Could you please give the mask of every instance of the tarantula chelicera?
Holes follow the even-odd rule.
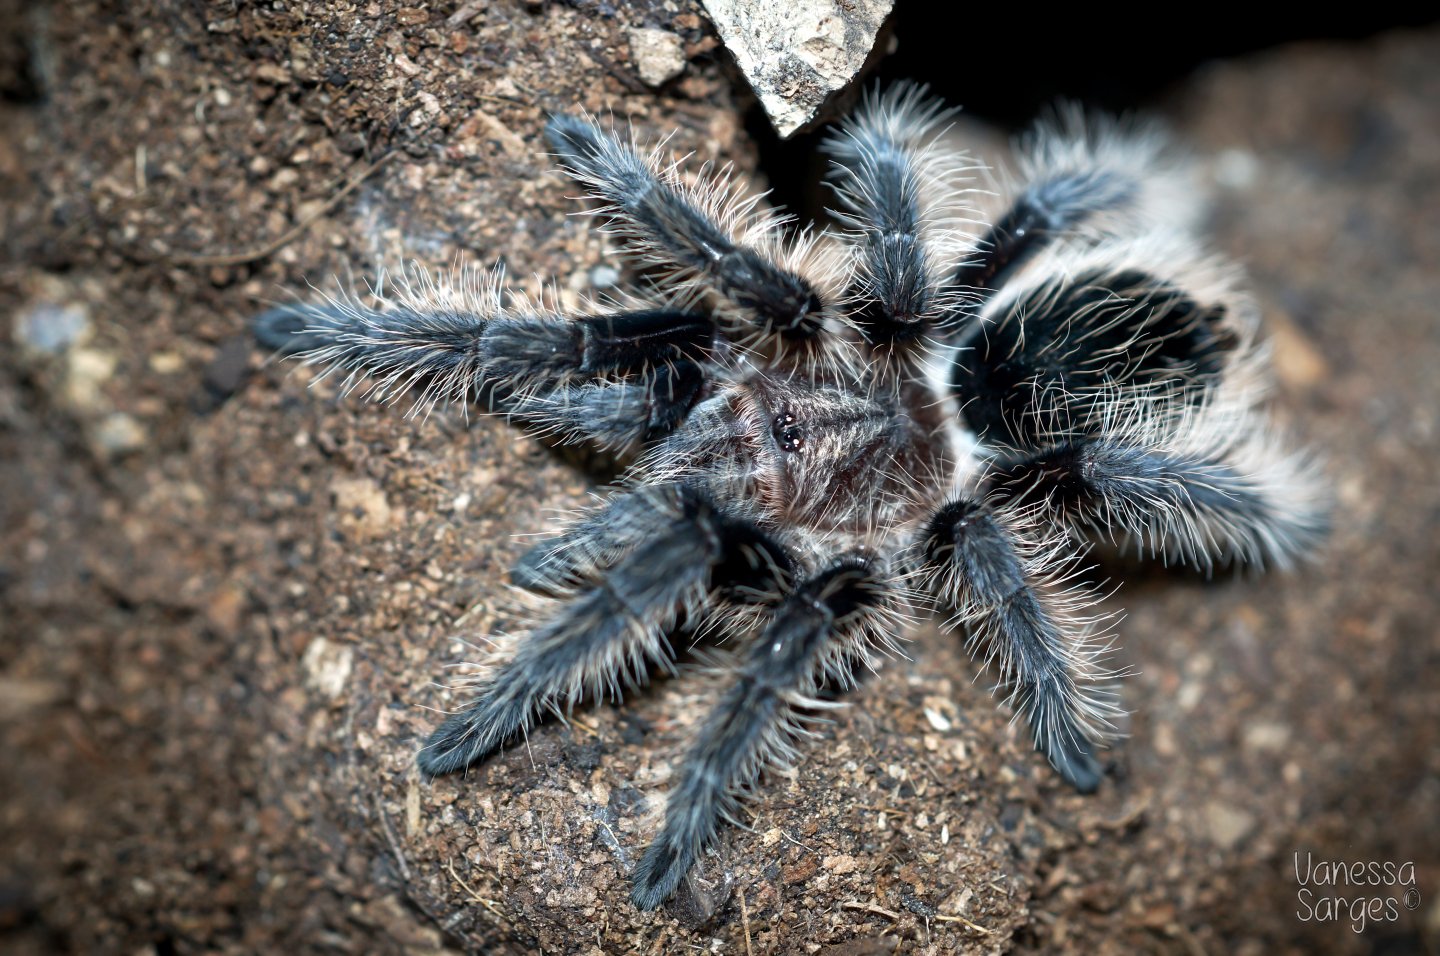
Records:
[[[934,612],[987,662],[1053,768],[1080,791],[1094,791],[1103,776],[1097,756],[1118,714],[1108,628],[1071,569],[1096,538],[1209,570],[1213,564],[1284,565],[1311,548],[1324,529],[1323,497],[1307,458],[1284,451],[1258,405],[1266,376],[1256,310],[1230,267],[1198,249],[1190,193],[1153,132],[1064,114],[1023,142],[1018,170],[992,192],[1004,205],[986,229],[966,217],[965,158],[946,146],[943,110],[909,86],[874,97],[828,141],[838,225],[787,237],[786,223],[705,167],[692,177],[583,117],[553,116],[546,135],[562,166],[600,202],[595,212],[659,277],[636,298],[570,315],[503,289],[500,274],[410,272],[396,292],[272,310],[257,321],[262,342],[347,374],[347,388],[368,376],[377,397],[418,389],[419,403],[479,400],[562,441],[590,443],[636,456],[608,503],[522,558],[512,577],[549,604],[538,623],[474,683],[475,700],[443,722],[418,754],[428,775],[462,770],[513,740],[543,713],[641,681],[650,667],[672,663],[671,636],[719,639],[734,649],[734,681],[704,722],[670,792],[663,826],[633,873],[633,902],[648,910],[667,900],[767,765],[796,758],[796,743],[823,708],[822,687],[844,687],[901,639],[914,617]]]

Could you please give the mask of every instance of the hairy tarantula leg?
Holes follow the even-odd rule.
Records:
[[[1039,252],[1082,228],[1096,234],[1140,234],[1155,224],[1170,228],[1183,225],[1189,214],[1185,185],[1179,179],[1164,136],[1147,125],[1088,117],[1077,109],[1062,109],[1052,121],[1041,124],[1020,143],[1020,188],[1007,208],[978,242],[978,253],[956,271],[951,282],[980,297],[981,305]]]
[[[764,767],[778,758],[793,757],[793,739],[804,730],[794,708],[808,705],[825,676],[844,666],[846,652],[863,644],[884,617],[893,588],[861,558],[845,558],[801,584],[775,611],[768,625],[750,647],[739,678],[707,718],[669,796],[664,827],[634,871],[632,900],[640,909],[654,909],[672,895],[723,817],[734,817],[740,795],[753,785]]]
[[[450,716],[431,736],[418,757],[421,770],[431,776],[460,770],[485,757],[532,723],[540,709],[573,703],[586,693],[619,692],[621,680],[638,680],[646,659],[669,660],[664,637],[686,613],[702,608],[711,588],[731,586],[731,577],[775,575],[781,549],[750,522],[721,513],[705,495],[691,488],[670,486],[641,490],[653,510],[649,518],[650,534],[615,564],[600,583],[580,594],[526,638],[514,655],[483,682],[480,699],[461,712]]]
[[[617,495],[558,536],[538,543],[520,557],[511,571],[512,582],[535,593],[558,596],[593,583],[619,559],[655,531],[655,495],[670,494],[666,485],[653,485]],[[732,589],[758,585],[762,591],[794,575],[790,557],[778,543],[766,540],[757,527],[748,528],[739,518],[730,518],[725,554],[712,576],[712,584]],[[674,493],[684,497],[702,494],[680,484]]]
[[[987,480],[995,493],[1017,504],[1038,504],[1067,527],[1131,539],[1140,552],[1186,563],[1208,572],[1217,562],[1287,567],[1316,547],[1329,528],[1327,498],[1315,481],[1313,461],[1281,451],[1273,436],[1257,426],[1234,421],[1206,423],[1197,415],[1198,424],[1184,424],[1169,436],[1146,434],[1144,430],[1074,440],[996,469]]]
[[[698,400],[706,378],[700,366],[690,361],[676,361],[656,368],[630,381],[598,382],[577,386],[563,386],[547,392],[519,391],[497,402],[497,407],[514,419],[534,426],[540,433],[553,435],[565,443],[588,442],[614,451],[637,447],[646,440],[669,433],[682,422]]]
[[[1082,224],[1097,211],[1129,203],[1132,192],[1130,184],[1101,169],[1085,169],[1030,184],[1015,199],[1008,210],[990,227],[979,241],[977,254],[955,271],[952,282],[985,300],[1003,285],[1011,275],[1044,247]]]
[[[983,647],[990,659],[997,659],[1003,683],[1010,690],[1010,701],[1030,725],[1035,747],[1069,783],[1082,792],[1094,792],[1103,774],[1095,755],[1096,745],[1119,712],[1114,693],[1096,682],[1114,678],[1115,672],[1097,666],[1105,647],[1086,639],[1072,612],[1077,601],[1045,567],[1044,557],[1033,543],[1021,544],[1014,531],[983,503],[961,499],[941,507],[931,519],[920,544],[925,564],[922,574],[938,599],[956,606],[959,622],[971,629],[967,647],[973,655]]]
[[[564,168],[606,205],[601,210],[621,232],[658,258],[691,271],[752,318],[760,328],[798,341],[821,332],[824,301],[806,278],[780,267],[756,250],[733,240],[727,230],[713,220],[702,197],[672,176],[661,173],[654,163],[588,121],[574,116],[557,113],[548,124],[547,135]]]
[[[422,390],[416,408],[474,395],[492,408],[572,442],[588,441],[611,449],[627,448],[676,428],[698,399],[706,379],[698,360],[713,346],[715,330],[708,316],[676,310],[656,309],[570,318],[548,315],[499,314],[493,317],[453,311],[421,311],[404,307],[379,310],[347,302],[273,309],[255,319],[256,334],[262,343],[347,373],[347,390],[366,374],[375,380],[371,396],[382,400],[414,385]]]
[[[652,531],[653,504],[646,493],[619,493],[557,536],[541,541],[521,556],[511,570],[512,583],[531,591],[552,596],[559,596],[602,573]]]
[[[941,124],[954,113],[936,101],[924,99],[925,88],[902,83],[881,95],[868,95],[862,112],[824,144],[832,159],[832,185],[842,209],[838,213],[858,251],[859,276],[853,290],[861,305],[852,317],[871,344],[903,343],[924,334],[954,301],[945,294],[934,260],[933,194],[945,188],[945,178],[956,171],[955,159],[941,160],[934,141]]]
[[[379,398],[414,383],[426,382],[428,398],[460,399],[487,385],[501,384],[518,388],[553,385],[605,375],[641,372],[666,363],[704,358],[713,344],[715,330],[707,315],[668,308],[569,318],[552,315],[509,315],[500,308],[498,290],[493,297],[493,316],[445,309],[422,310],[403,306],[378,310],[350,301],[280,307],[263,313],[253,321],[258,341],[285,354],[304,354],[309,362],[344,371],[354,380],[363,374],[375,378]]]

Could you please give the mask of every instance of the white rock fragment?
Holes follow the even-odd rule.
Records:
[[[85,415],[97,415],[109,408],[109,403],[102,389],[103,384],[113,377],[118,367],[118,357],[112,353],[89,348],[73,348],[66,353],[66,368],[61,397],[73,412]]]
[[[1205,807],[1204,814],[1205,821],[1211,840],[1222,849],[1231,849],[1251,832],[1255,824],[1255,817],[1243,809],[1218,801],[1212,801]]]
[[[952,724],[947,718],[936,709],[929,707],[925,707],[923,713],[930,725],[937,731],[946,732],[952,729]]]
[[[97,422],[90,431],[90,436],[95,447],[102,457],[115,457],[137,451],[144,447],[148,439],[148,434],[144,427],[132,416],[122,412],[113,412]]]
[[[684,72],[686,62],[680,37],[665,30],[646,28],[636,28],[629,31],[629,40],[632,57],[641,80],[649,86],[658,87]]]
[[[720,36],[753,87],[781,137],[788,137],[814,118],[827,98],[852,80],[869,56],[880,28],[893,6],[893,0],[796,0],[790,3],[776,3],[771,0],[702,0]]]
[[[91,325],[87,310],[79,304],[61,304],[42,300],[20,311],[14,317],[14,340],[21,347],[38,353],[57,354],[89,337]]]
[[[302,656],[301,664],[306,685],[324,697],[331,699],[338,697],[344,690],[353,668],[353,650],[349,645],[332,643],[323,638],[315,638],[307,646]]]
[[[620,271],[613,266],[603,264],[595,266],[591,271],[589,277],[591,286],[598,289],[608,289],[617,285],[621,277]]]

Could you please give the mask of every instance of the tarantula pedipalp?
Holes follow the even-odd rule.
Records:
[[[634,871],[634,903],[652,909],[668,898],[767,765],[794,758],[823,684],[844,685],[897,641],[912,617],[937,610],[998,673],[1011,705],[1030,723],[1036,748],[1078,790],[1095,790],[1103,773],[1096,756],[1118,712],[1106,629],[1086,612],[1095,599],[1065,574],[1096,536],[1131,540],[1141,552],[1208,568],[1215,562],[1283,565],[1312,547],[1324,529],[1323,496],[1304,458],[1283,452],[1257,405],[1265,375],[1255,310],[1228,267],[1199,252],[1154,136],[1069,117],[1034,134],[1002,214],[977,238],[950,226],[965,160],[942,145],[944,111],[907,86],[874,98],[829,141],[840,228],[787,241],[782,222],[702,171],[698,184],[586,119],[556,115],[546,131],[563,167],[598,199],[600,214],[634,252],[671,271],[637,306],[569,316],[505,292],[499,274],[415,275],[376,305],[351,297],[271,311],[256,321],[262,342],[348,374],[347,388],[368,375],[375,397],[421,387],[420,405],[480,396],[518,421],[569,440],[638,453],[606,505],[521,560],[513,579],[549,602],[550,612],[474,685],[476,700],[438,727],[418,757],[429,775],[462,770],[517,737],[544,712],[642,680],[650,666],[671,663],[671,634],[716,635],[738,646],[735,680],[703,724],[668,798],[664,826]]]

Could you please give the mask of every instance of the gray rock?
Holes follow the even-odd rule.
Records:
[[[780,136],[788,137],[813,120],[828,97],[848,84],[856,75],[873,48],[879,28],[893,7],[893,0],[802,0],[781,5],[765,0],[704,0],[704,5],[719,34],[751,84]]]
[[[90,319],[86,310],[77,304],[59,304],[48,301],[40,301],[17,313],[14,320],[14,334],[16,343],[25,349],[46,354],[58,354],[86,337],[91,327]]]

